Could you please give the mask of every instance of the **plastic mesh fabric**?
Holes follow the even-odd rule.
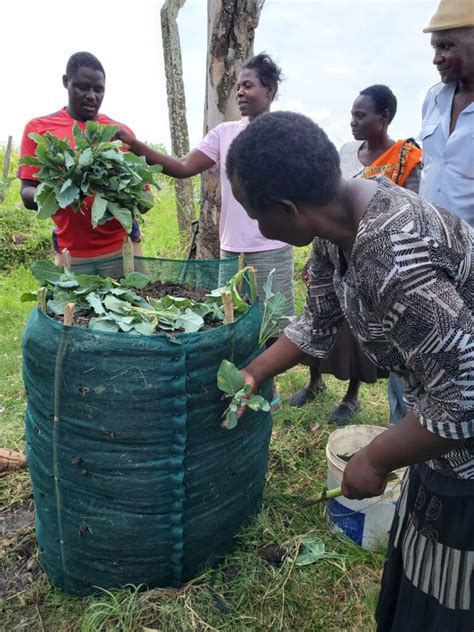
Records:
[[[70,594],[88,594],[96,587],[117,587],[127,583],[176,587],[194,576],[204,565],[213,564],[233,547],[235,534],[258,509],[263,492],[271,431],[271,416],[267,413],[246,412],[236,429],[229,431],[219,427],[225,404],[216,385],[216,372],[223,357],[243,366],[254,357],[261,318],[257,302],[238,321],[199,333],[145,336],[94,332],[81,327],[66,327],[35,308],[30,317],[23,337],[24,379],[27,392],[26,432],[28,461],[36,506],[36,531],[42,566],[55,585]],[[210,274],[199,269],[199,262],[171,262],[182,277],[184,266],[207,287]],[[165,277],[161,262],[158,277],[165,281],[175,281],[177,277]],[[219,268],[214,261],[214,276]]]

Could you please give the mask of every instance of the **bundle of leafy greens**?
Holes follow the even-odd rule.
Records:
[[[223,294],[229,291],[234,303],[234,311],[241,315],[249,309],[249,305],[240,295],[237,289],[248,269],[241,270],[224,286],[211,292],[202,303],[191,299],[166,295],[159,299],[151,297],[144,298],[133,290],[146,290],[146,286],[151,283],[151,279],[141,272],[133,272],[120,281],[95,275],[76,275],[66,269],[60,268],[49,261],[41,261],[32,265],[32,273],[42,286],[47,288],[46,301],[46,312],[59,316],[64,314],[67,304],[74,303],[74,313],[84,310],[96,314],[88,321],[88,327],[94,331],[135,333],[149,335],[164,331],[182,331],[190,333],[199,331],[205,323],[218,323],[224,321]],[[23,294],[21,301],[37,300],[37,292]]]
[[[131,232],[133,219],[140,221],[142,212],[151,209],[153,202],[144,185],[152,185],[159,188],[154,178],[162,169],[160,165],[148,166],[144,157],[139,157],[130,152],[121,151],[121,141],[110,142],[118,127],[88,121],[84,133],[75,122],[73,129],[75,148],[71,147],[68,139],[63,140],[47,132],[43,135],[33,133],[29,135],[37,144],[36,157],[24,156],[19,163],[37,167],[40,169],[36,176],[41,183],[36,190],[35,199],[38,206],[38,218],[43,219],[49,218],[59,210],[70,205],[74,212],[80,212],[84,197],[94,195],[91,217],[94,228],[114,218],[118,220],[127,232]]]

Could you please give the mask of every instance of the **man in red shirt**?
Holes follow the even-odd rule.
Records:
[[[86,52],[79,52],[72,55],[67,64],[66,73],[63,77],[63,84],[68,92],[68,105],[55,113],[33,119],[26,125],[21,142],[21,156],[35,156],[36,142],[28,137],[31,132],[42,134],[48,132],[62,139],[66,138],[74,145],[73,128],[75,121],[83,131],[87,121],[92,120],[105,124],[114,124],[131,132],[128,127],[98,112],[105,94],[105,72],[101,63],[95,56]],[[70,206],[60,210],[52,217],[55,224],[54,235],[58,253],[68,250],[72,269],[77,273],[100,274],[104,276],[122,276],[121,252],[124,239],[127,235],[121,224],[115,218],[93,229],[91,222],[91,211],[93,196],[85,197],[83,212],[74,213]],[[20,165],[17,176],[21,179],[21,197],[26,208],[37,210],[34,195],[39,182],[36,178],[38,168],[25,165]],[[139,241],[140,237],[138,227],[131,234],[132,240]]]

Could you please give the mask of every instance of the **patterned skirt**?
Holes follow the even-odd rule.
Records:
[[[376,617],[377,623],[377,632],[474,632],[474,480],[447,477],[433,470],[423,463],[410,468],[404,481],[391,532],[387,559],[384,570]]]

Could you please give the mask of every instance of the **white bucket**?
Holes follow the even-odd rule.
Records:
[[[350,500],[342,496],[335,499],[331,499],[326,502],[326,515],[331,531],[342,532],[363,548],[370,549],[378,548],[386,544],[393,519],[396,505],[400,492],[400,483],[403,476],[404,470],[398,470],[399,481],[389,482],[382,496],[361,500]],[[340,457],[349,457],[359,450],[367,445],[378,435],[386,430],[386,428],[369,425],[350,425],[336,430],[330,435],[326,448],[326,453],[328,466],[327,483],[328,490],[341,486],[343,475],[347,462]]]

